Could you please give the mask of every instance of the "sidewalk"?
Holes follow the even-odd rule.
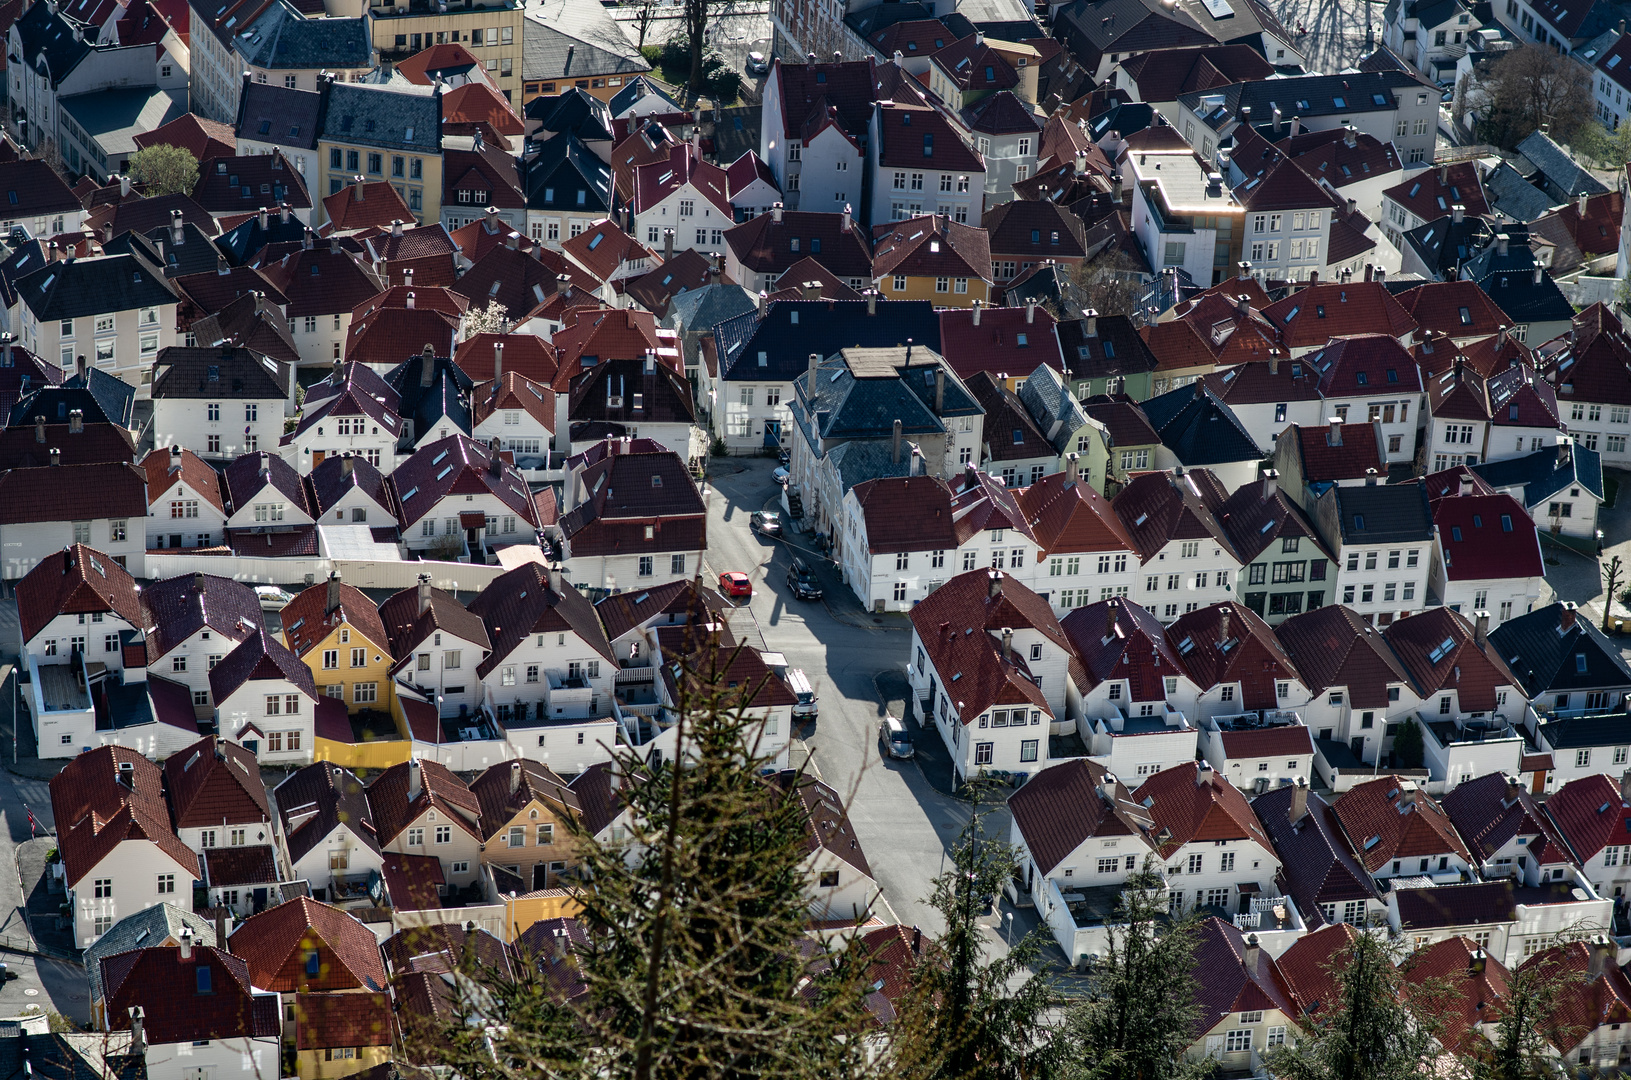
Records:
[[[15,667],[12,663],[0,664],[0,758],[8,770],[17,775],[34,780],[49,780],[61,770],[67,759],[43,760],[38,757],[36,741],[26,705],[22,709],[23,724],[15,727],[15,744],[14,739],[14,708],[20,697],[21,688],[14,685]]]
[[[40,837],[20,844],[16,850],[17,867],[25,900],[29,928],[39,953],[61,959],[78,959],[71,918],[61,916],[60,911],[67,897],[48,872],[47,855],[57,847],[55,837]]]

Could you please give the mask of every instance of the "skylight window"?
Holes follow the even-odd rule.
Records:
[[[1429,652],[1429,659],[1431,664],[1436,664],[1452,651],[1454,647],[1454,643],[1452,638],[1446,637],[1439,645]]]

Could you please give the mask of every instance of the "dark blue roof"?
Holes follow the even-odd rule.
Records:
[[[109,422],[127,427],[132,423],[135,391],[128,383],[92,367],[89,371],[89,389],[83,376],[76,375],[65,380],[61,386],[43,387],[24,396],[14,405],[8,422],[13,425],[32,423],[35,416],[45,416],[48,423],[65,423],[73,410],[80,410],[85,423]]]
[[[569,209],[589,213],[610,213],[614,200],[612,175],[608,167],[572,132],[562,132],[543,142],[523,164],[523,187],[529,209]],[[577,201],[580,190],[584,195],[583,202]]]
[[[1398,543],[1428,540],[1433,537],[1434,525],[1424,484],[1371,485],[1333,488],[1324,498],[1333,498],[1342,542],[1366,544]]]
[[[751,312],[719,324],[715,332],[721,360],[721,377],[728,380],[765,381],[789,381],[807,372],[811,353],[827,358],[844,348],[859,347],[867,348],[904,346],[908,341],[939,352],[941,345],[940,324],[931,301],[876,301],[875,314],[869,315],[866,301],[786,301],[771,301],[762,320]]]
[[[1526,695],[1532,698],[1547,692],[1623,687],[1631,690],[1631,670],[1619,651],[1586,615],[1577,612],[1569,629],[1560,633],[1563,604],[1555,603],[1508,620],[1489,633],[1490,640],[1517,677]]]
[[[1499,239],[1463,264],[1462,277],[1477,283],[1502,311],[1518,323],[1568,321],[1574,317],[1574,309],[1545,268],[1540,268],[1539,281],[1535,280],[1537,264],[1529,244],[1527,227],[1520,224],[1509,224],[1503,228],[1508,240],[1506,253],[1501,253]]]
[[[1142,408],[1151,425],[1160,436],[1163,444],[1175,454],[1182,465],[1193,467],[1261,459],[1267,455],[1255,442],[1229,406],[1218,398],[1199,381],[1144,401]]]
[[[1570,485],[1579,484],[1600,500],[1604,497],[1603,474],[1600,454],[1575,443],[1570,448],[1567,461],[1559,463],[1556,449],[1546,449],[1522,456],[1473,466],[1473,470],[1495,488],[1510,488],[1522,486],[1524,507],[1531,509]]]
[[[436,155],[440,150],[440,98],[428,88],[413,86],[384,87],[336,82],[331,86],[322,129],[322,139],[333,142],[357,144]]]

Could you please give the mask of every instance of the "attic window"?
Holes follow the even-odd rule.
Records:
[[[1458,308],[1460,321],[1462,325],[1472,325],[1472,320],[1469,308],[1465,306]]]
[[[1584,674],[1587,670],[1587,661],[1585,653],[1577,653],[1575,657],[1576,672]]]
[[[1356,373],[1356,383],[1362,386],[1368,384],[1368,372],[1360,371]]]
[[[1338,96],[1333,97],[1333,103],[1338,110],[1346,108],[1345,98]]]
[[[1362,514],[1355,514],[1353,520],[1353,528],[1357,531],[1362,531],[1364,528],[1364,518]]]
[[[1103,352],[1106,359],[1114,359],[1114,347],[1112,342],[1107,340],[1102,343]]]
[[[604,238],[605,234],[603,233],[597,233],[591,240],[588,245],[590,251],[595,250]]]
[[[200,995],[209,995],[213,993],[212,986],[212,968],[200,964],[196,969],[196,992]]]
[[[1379,106],[1386,106],[1388,103],[1386,97],[1380,93],[1375,93],[1373,96],[1373,102]]]
[[[1460,526],[1452,526],[1452,539],[1456,542],[1461,542],[1463,538]]]
[[[1397,369],[1387,369],[1386,374],[1386,381],[1389,383],[1397,383],[1398,381]]]
[[[654,474],[651,479],[651,485],[654,489],[662,486],[662,479],[661,475]]]
[[[927,158],[933,156],[933,133],[924,134],[923,143],[923,156]]]
[[[759,351],[758,354],[757,363],[759,367],[767,367],[768,363],[768,355],[766,351]]]
[[[1512,519],[1509,514],[1503,514],[1501,517],[1502,531],[1509,532],[1513,531]]]

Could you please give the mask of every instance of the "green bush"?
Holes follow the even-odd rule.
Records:
[[[651,45],[639,47],[639,51],[643,59],[649,64],[655,67],[661,59],[664,51],[663,46]]]
[[[668,40],[660,49],[658,54],[662,66],[672,74],[689,73],[691,62],[690,52],[687,44],[682,38],[676,37]]]
[[[728,103],[736,100],[740,95],[743,84],[743,78],[740,72],[722,67],[718,70],[709,73],[707,79],[707,90],[719,103]]]

